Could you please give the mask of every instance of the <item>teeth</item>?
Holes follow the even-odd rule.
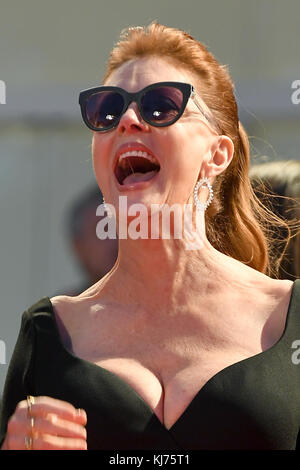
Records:
[[[119,156],[118,164],[121,166],[124,166],[125,160],[127,157],[132,156],[136,156],[146,158],[152,162],[153,163],[157,163],[157,160],[151,155],[146,152],[142,151],[138,151],[132,150],[134,151],[129,151],[124,153]]]

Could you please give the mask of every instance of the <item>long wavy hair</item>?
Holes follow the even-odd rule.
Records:
[[[300,161],[294,160],[280,160],[278,161],[271,161],[254,165],[250,169],[250,178],[255,192],[260,199],[266,204],[280,217],[288,220],[292,231],[298,227],[300,218]],[[296,232],[290,238],[285,255],[280,264],[279,269],[279,278],[293,280],[300,277],[300,232]],[[279,233],[283,238],[284,234],[284,227],[279,227]]]
[[[214,198],[205,213],[206,233],[209,242],[219,251],[261,272],[273,277],[277,277],[280,263],[291,235],[291,230],[287,221],[279,217],[263,204],[254,193],[249,176],[250,160],[249,141],[245,130],[239,119],[237,105],[234,93],[234,84],[225,65],[221,65],[203,44],[184,31],[163,25],[154,20],[147,26],[129,27],[122,30],[119,40],[111,51],[102,80],[103,85],[112,72],[129,60],[150,56],[157,56],[190,72],[195,79],[195,87],[212,114],[220,133],[231,138],[235,148],[232,161],[224,172],[216,176],[213,184]],[[287,230],[287,237],[282,240],[280,246],[276,242],[276,226]]]

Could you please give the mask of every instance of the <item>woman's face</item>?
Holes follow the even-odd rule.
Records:
[[[92,145],[93,165],[97,181],[107,203],[112,204],[118,211],[119,196],[127,196],[127,205],[141,203],[150,208],[151,204],[178,204],[192,203],[193,188],[199,178],[199,174],[204,161],[209,159],[211,147],[217,136],[203,123],[204,118],[192,99],[189,99],[184,114],[172,125],[165,127],[154,127],[143,121],[139,114],[136,102],[131,104],[121,118],[117,127],[105,133],[94,132]],[[118,86],[130,92],[135,92],[153,83],[165,81],[175,81],[195,84],[192,74],[160,58],[151,56],[127,62],[111,74],[105,85]],[[120,185],[114,171],[116,153],[119,147],[127,142],[144,144],[159,161],[160,169],[158,173],[154,173],[154,177],[146,182],[137,184]]]

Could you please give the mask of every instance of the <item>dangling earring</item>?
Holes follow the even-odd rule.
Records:
[[[213,198],[213,190],[208,178],[204,177],[198,181],[194,189],[194,198],[197,212],[201,210],[205,211],[210,204]],[[198,193],[199,187],[203,187],[203,185],[207,185],[207,186],[209,190],[209,196],[208,200],[204,203],[199,202]]]

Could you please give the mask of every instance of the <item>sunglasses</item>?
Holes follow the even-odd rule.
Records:
[[[137,92],[131,93],[119,87],[113,86],[101,86],[81,91],[79,97],[79,101],[82,117],[87,127],[94,131],[105,132],[117,127],[122,116],[132,102],[136,102],[140,115],[144,121],[155,127],[163,127],[171,125],[179,119],[183,114],[190,96],[193,99],[196,105],[208,122],[213,124],[212,119],[205,111],[197,99],[195,90],[193,85],[179,82],[159,82],[150,85]]]

